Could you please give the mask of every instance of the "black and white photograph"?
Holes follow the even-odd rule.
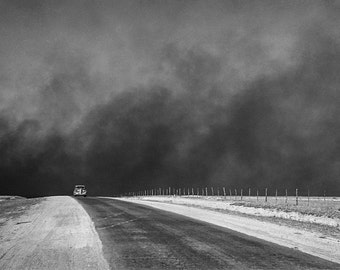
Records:
[[[340,0],[0,0],[0,270],[96,270],[189,269],[193,270],[228,269],[340,269]]]

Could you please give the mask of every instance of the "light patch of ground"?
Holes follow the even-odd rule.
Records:
[[[205,199],[162,196],[152,196],[150,197],[139,197],[115,198],[153,207],[159,209],[176,213],[190,217],[199,220],[210,223],[230,229],[249,235],[287,247],[297,249],[301,251],[333,262],[340,263],[340,239],[339,235],[326,235],[322,232],[307,230],[303,227],[291,226],[288,223],[282,224],[275,222],[270,222],[257,219],[255,216],[263,213],[267,214],[266,209],[259,209],[255,207],[242,209],[243,206],[232,205],[232,203],[224,201],[220,202],[212,199]],[[247,213],[251,210],[253,211],[252,215],[236,215],[236,213],[242,213],[242,210]],[[328,224],[337,231],[339,227],[334,227],[334,224],[326,219]],[[215,210],[230,209],[233,214]],[[303,221],[313,221],[315,220],[311,217]]]
[[[2,206],[0,229],[0,269],[109,269],[108,265],[103,256],[101,242],[90,218],[86,212],[78,202],[71,197],[61,196],[56,197],[49,197],[45,199],[21,200],[14,200],[13,205],[8,201],[4,201],[0,202],[0,209]]]
[[[187,205],[209,209],[218,210],[226,210],[244,214],[265,217],[272,217],[298,221],[319,224],[340,228],[340,201],[337,197],[331,200],[329,198],[324,204],[323,200],[312,201],[309,207],[306,206],[306,202],[301,200],[300,205],[296,206],[291,204],[287,205],[283,204],[274,204],[273,202],[263,203],[257,203],[251,200],[246,200],[247,198],[243,201],[237,200],[225,200],[220,197],[214,197],[166,196],[152,196],[148,197],[140,197],[144,200],[155,201],[184,205]]]
[[[0,201],[8,200],[19,199],[26,199],[24,197],[16,196],[0,196]]]

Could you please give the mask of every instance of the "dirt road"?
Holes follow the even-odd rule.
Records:
[[[260,220],[247,216],[242,216],[238,214],[230,214],[218,211],[212,211],[212,209],[203,209],[201,204],[192,204],[196,200],[187,200],[185,204],[170,203],[159,201],[155,198],[150,198],[150,200],[145,200],[131,197],[129,198],[115,198],[115,200],[122,200],[148,206],[186,216],[198,220],[204,221],[264,240],[266,241],[297,250],[340,264],[340,240],[338,236],[338,230],[336,227],[327,234],[320,232],[320,228],[313,230],[306,230],[300,222],[300,227],[292,226],[289,224],[283,225],[279,220],[275,223],[264,220]]]
[[[294,249],[280,246],[242,233],[167,211],[148,206],[113,199],[99,198],[80,198],[76,200],[65,196],[16,201],[8,204],[1,201],[0,208],[0,269],[98,269],[102,270],[113,269],[252,269],[339,269],[339,264],[334,263],[306,254]]]
[[[79,200],[91,217],[102,241],[103,245],[104,256],[112,269],[339,269],[339,265],[301,252],[293,249],[284,247],[221,227],[173,213],[146,206],[124,201],[102,198],[83,198]]]

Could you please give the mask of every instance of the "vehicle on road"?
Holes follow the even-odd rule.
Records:
[[[85,185],[76,185],[74,189],[73,194],[75,196],[82,196],[86,197],[87,193],[87,191],[85,187]]]

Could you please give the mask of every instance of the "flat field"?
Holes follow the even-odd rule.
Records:
[[[259,196],[258,198],[255,196],[246,196],[241,199],[240,197],[232,197],[233,205],[240,205],[248,207],[275,209],[287,212],[296,212],[304,214],[308,214],[318,216],[322,216],[332,218],[340,218],[340,197],[298,197],[298,202],[296,203],[296,196],[287,196],[289,197],[281,196],[276,197],[274,196],[268,196],[266,202],[264,196]],[[225,200],[229,200],[230,202],[230,197],[222,198]]]

